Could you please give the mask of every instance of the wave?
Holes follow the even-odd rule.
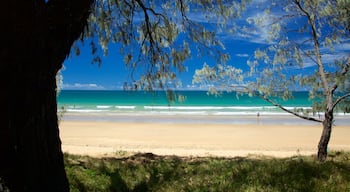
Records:
[[[67,106],[66,110],[71,111],[90,111],[94,112],[103,111],[110,111],[127,110],[140,111],[138,110],[147,111],[198,111],[219,112],[217,113],[223,112],[227,113],[228,112],[255,112],[280,111],[279,107],[271,106],[160,106],[162,105],[157,106],[153,106],[145,105],[147,106],[124,105],[118,105],[114,106],[110,105],[83,106],[75,106]],[[293,111],[296,109],[311,110],[313,107],[303,107],[294,106],[290,107],[284,107],[287,109]]]
[[[289,110],[293,110],[292,111],[295,109],[299,109],[302,108],[304,110],[312,110],[312,107],[283,107]]]
[[[65,112],[79,114],[105,115],[109,116],[120,115],[124,115],[139,116],[137,115],[146,116],[158,116],[156,115],[165,116],[189,116],[187,117],[194,116],[225,116],[229,117],[240,116],[255,116],[255,118],[258,114],[261,116],[290,116],[291,114],[280,110],[254,111],[250,111],[244,110],[236,111],[230,110],[232,111],[209,110],[151,110],[120,110],[98,109],[67,109],[62,112]],[[342,112],[333,114],[338,117],[346,118],[350,117],[349,113],[344,114],[343,111]],[[317,117],[323,117],[324,113],[321,112],[316,115],[309,113],[310,116]],[[58,111],[62,111],[60,108]]]
[[[96,108],[101,109],[107,109],[112,107],[113,106],[105,105],[97,105]]]
[[[78,113],[104,113],[108,112],[115,113],[133,113],[137,114],[144,113],[160,114],[171,115],[209,115],[220,115],[224,116],[235,115],[258,115],[256,114],[265,115],[280,115],[289,114],[274,106],[208,106],[173,106],[157,105],[153,106],[149,105],[142,106],[132,105],[93,105],[79,106],[71,105],[66,108],[59,109],[59,111],[62,111]],[[300,106],[289,106],[284,108],[293,111],[302,108],[304,111],[312,109],[312,107]]]
[[[153,111],[149,112],[146,112],[152,114],[168,115],[210,115],[207,112],[203,111]]]
[[[277,110],[281,110],[277,107],[273,106],[144,106],[142,107],[146,110],[193,110],[210,110],[221,111],[219,110],[226,111],[230,110],[239,111],[237,110],[244,111],[262,111]],[[312,107],[305,107],[294,106],[290,107],[285,107],[286,109],[291,110],[302,108],[302,109],[307,110],[312,109]]]
[[[116,109],[136,109],[136,106],[115,106]]]
[[[168,109],[175,110],[218,110],[227,108],[228,107],[223,107],[207,106],[144,106],[144,109],[149,110],[149,109],[154,110],[170,110]]]
[[[108,110],[103,110],[89,109],[68,109],[65,111],[69,112],[73,112],[88,113],[103,112],[108,112]]]

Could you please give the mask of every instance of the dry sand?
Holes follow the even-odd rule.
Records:
[[[317,153],[317,146],[321,133],[322,129],[321,125],[303,125],[299,126],[291,125],[236,125],[214,124],[182,124],[160,123],[132,123],[80,121],[63,121],[60,125],[60,132],[63,151],[69,153],[94,156],[110,156],[120,151],[137,152],[149,152],[161,155],[200,156],[223,156],[228,157],[254,155],[265,155],[279,157],[284,157],[296,155],[308,155]],[[329,147],[332,150],[339,150],[350,151],[350,126],[335,126],[333,130]]]

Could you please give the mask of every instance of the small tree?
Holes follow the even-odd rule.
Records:
[[[329,142],[334,121],[334,108],[350,95],[349,77],[350,55],[345,54],[338,50],[341,45],[349,43],[350,1],[305,0],[273,1],[264,11],[263,16],[255,18],[248,18],[247,23],[256,27],[263,28],[267,31],[267,47],[258,49],[254,52],[254,58],[247,61],[250,70],[246,71],[224,64],[211,67],[205,63],[202,69],[196,71],[192,82],[196,83],[220,85],[227,90],[258,96],[286,112],[307,120],[322,123],[323,131],[318,146],[318,161],[325,161],[327,154],[327,147]],[[289,99],[293,98],[292,91],[303,88],[309,90],[309,99],[313,100],[314,110],[324,110],[324,120],[307,115],[283,107],[275,98]],[[243,31],[249,34],[248,27],[241,27]]]

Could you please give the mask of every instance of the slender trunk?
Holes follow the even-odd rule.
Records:
[[[333,93],[329,89],[329,84],[326,75],[323,63],[322,64],[320,49],[319,38],[317,33],[317,29],[318,29],[316,24],[317,18],[317,14],[309,11],[303,7],[303,4],[299,1],[293,1],[296,5],[303,13],[307,17],[309,24],[311,28],[311,32],[314,45],[315,56],[315,60],[318,66],[318,70],[321,82],[323,86],[323,88],[327,97],[327,108],[325,114],[325,118],[323,122],[323,129],[321,137],[318,146],[318,160],[322,162],[326,160],[327,154],[327,149],[331,134],[333,117],[332,102],[332,97],[331,97]]]
[[[332,109],[328,110],[327,108],[327,110],[325,113],[325,118],[322,123],[323,127],[322,135],[321,136],[318,146],[318,160],[321,162],[325,161],[327,157],[328,149],[328,144],[330,140],[332,129],[334,115],[333,117],[333,111]]]

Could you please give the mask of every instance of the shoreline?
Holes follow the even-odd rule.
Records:
[[[256,155],[264,155],[276,157],[285,157],[297,155],[309,155],[317,153],[317,145],[321,134],[322,128],[320,124],[301,125],[297,124],[293,125],[286,125],[278,123],[278,117],[274,124],[241,124],[209,123],[201,122],[195,123],[171,122],[126,122],[107,121],[94,119],[94,121],[84,120],[63,120],[59,126],[63,152],[82,155],[86,155],[98,157],[108,156],[112,156],[121,151],[132,152],[153,153],[159,155],[196,156],[211,156],[230,157]],[[350,151],[350,125],[336,125],[333,130],[329,146],[330,150]]]
[[[305,120],[297,117],[293,115],[287,113],[275,114],[268,114],[260,113],[256,114],[224,115],[208,115],[178,114],[156,113],[119,113],[111,112],[93,113],[65,112],[62,117],[62,121],[80,121],[101,122],[142,123],[165,123],[202,124],[217,124],[240,125],[274,125],[278,124],[289,125],[320,125],[319,123]],[[335,115],[335,125],[347,126],[350,125],[350,115]]]

